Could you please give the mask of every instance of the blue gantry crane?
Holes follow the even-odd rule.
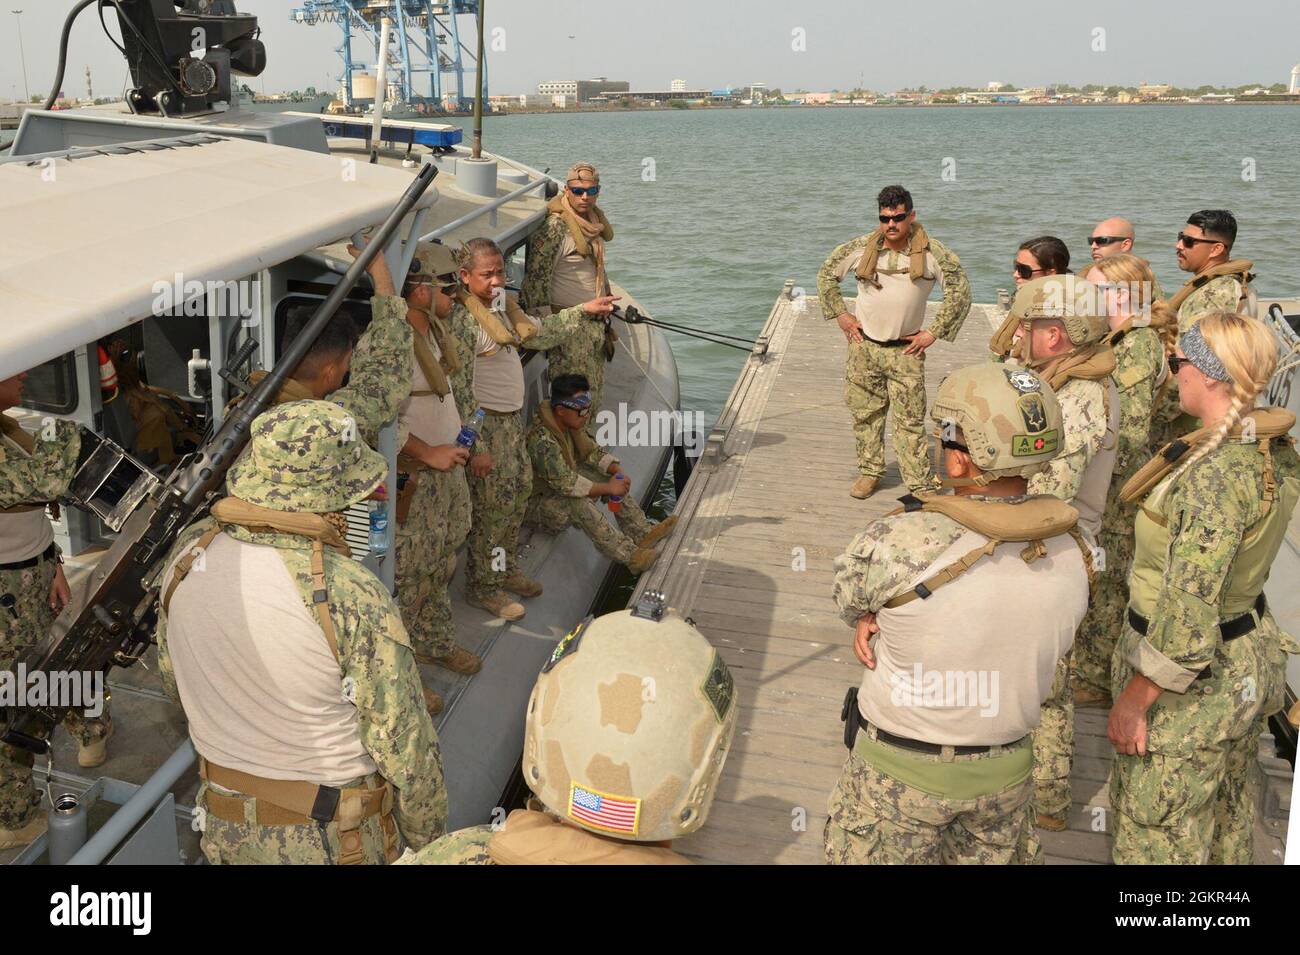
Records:
[[[337,51],[344,63],[340,83],[345,107],[354,107],[353,74],[368,68],[371,60],[355,61],[352,42],[358,38],[372,44],[374,60],[378,59],[382,18],[389,17],[391,28],[387,70],[389,81],[397,87],[399,103],[417,111],[442,110],[461,112],[472,110],[474,81],[466,82],[466,75],[483,68],[483,96],[487,95],[486,64],[477,64],[475,48],[480,11],[478,0],[304,0],[289,12],[291,21],[306,24],[335,23],[343,34]],[[460,17],[469,17],[465,31],[461,29]],[[416,86],[423,73],[429,78]]]

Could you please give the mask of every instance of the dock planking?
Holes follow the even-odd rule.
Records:
[[[893,457],[891,419],[886,430],[886,472],[876,495],[863,502],[847,496],[858,470],[851,421],[842,397],[845,340],[835,323],[824,320],[816,298],[794,299],[788,282],[760,334],[769,343],[766,356],[750,358],[739,376],[675,511],[680,520],[659,561],[640,579],[634,599],[645,590],[661,590],[718,648],[735,677],[740,720],[707,825],[674,847],[698,862],[733,864],[821,864],[827,800],[845,760],[839,711],[845,689],[860,681],[861,667],[851,648],[852,632],[839,618],[832,597],[833,561],[867,523],[893,510],[906,490]],[[1108,776],[1111,752],[1103,711],[1076,712],[1076,759],[1072,781],[1073,803],[1065,832],[1039,832],[1048,864],[1094,864],[1110,862]],[[998,315],[993,306],[975,304],[955,343],[937,342],[926,355],[927,408],[945,374],[988,358],[987,341]],[[1281,862],[1277,830],[1261,822],[1256,837],[1256,862]]]

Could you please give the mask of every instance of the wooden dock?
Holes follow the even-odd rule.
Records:
[[[676,509],[680,521],[659,562],[641,578],[635,597],[647,588],[665,592],[669,603],[692,619],[719,650],[734,674],[740,703],[739,725],[707,825],[675,847],[698,862],[822,864],[827,800],[846,759],[839,713],[845,690],[861,681],[861,666],[851,649],[852,632],[839,618],[832,597],[833,561],[868,522],[890,511],[905,492],[886,436],[887,471],[879,491],[866,502],[849,498],[848,488],[858,474],[851,422],[842,398],[845,343],[836,324],[824,320],[817,299],[791,300],[789,282],[761,332],[769,347],[764,358],[751,357],[739,377]],[[1109,863],[1109,839],[1098,823],[1108,815],[1107,780],[1112,749],[1105,736],[1105,711],[1083,710],[1076,715],[1076,755],[1069,829],[1059,833],[1040,832],[1048,863]],[[927,390],[930,400],[946,372],[986,359],[994,306],[975,305],[955,345],[938,341],[927,353]],[[1284,825],[1262,815],[1256,845],[1256,861],[1280,863]],[[1263,761],[1272,777],[1285,776],[1281,803],[1289,799],[1290,769],[1282,760]]]

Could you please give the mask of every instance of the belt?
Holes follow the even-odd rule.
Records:
[[[483,409],[487,416],[502,417],[508,417],[517,414],[520,409],[517,409],[513,411],[500,411],[484,408]]]
[[[940,755],[945,748],[950,748],[955,755],[985,754],[995,748],[1008,749],[1024,741],[1025,737],[1010,743],[979,746],[958,745],[949,747],[937,744],[920,741],[894,735],[869,722],[863,724],[875,728],[877,740],[901,748],[933,755]]]
[[[883,347],[896,347],[905,346],[911,344],[910,340],[906,339],[883,340],[877,340],[865,334],[864,331],[863,336],[866,340]]]
[[[38,563],[56,559],[58,552],[55,542],[51,542],[49,546],[40,554],[25,560],[6,563],[0,563],[0,571],[20,570],[35,567]]]
[[[1252,632],[1258,625],[1258,618],[1262,617],[1266,610],[1266,596],[1261,592],[1255,601],[1253,611],[1220,623],[1218,628],[1225,643]],[[1149,621],[1130,607],[1127,613],[1129,624],[1141,635],[1146,637],[1149,627]]]
[[[200,775],[207,782],[236,791],[240,795],[227,795],[208,790],[204,796],[205,810],[218,818],[237,824],[246,823],[245,804],[247,798],[256,799],[256,822],[262,826],[312,825],[338,821],[343,829],[353,829],[363,819],[377,815],[390,815],[392,808],[392,788],[386,781],[377,789],[339,789],[298,780],[269,779],[215,765],[200,758]]]

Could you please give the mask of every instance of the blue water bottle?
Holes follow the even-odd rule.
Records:
[[[613,513],[618,514],[621,509],[622,495],[609,495],[607,503],[608,509]],[[615,474],[615,480],[620,480],[624,479],[624,475],[621,471]]]
[[[464,423],[455,440],[456,445],[471,451],[478,439],[485,417],[485,411],[481,407],[475,410],[468,422]]]
[[[387,501],[371,501],[371,508],[369,512],[369,552],[373,555],[382,555],[388,552],[388,520]]]

